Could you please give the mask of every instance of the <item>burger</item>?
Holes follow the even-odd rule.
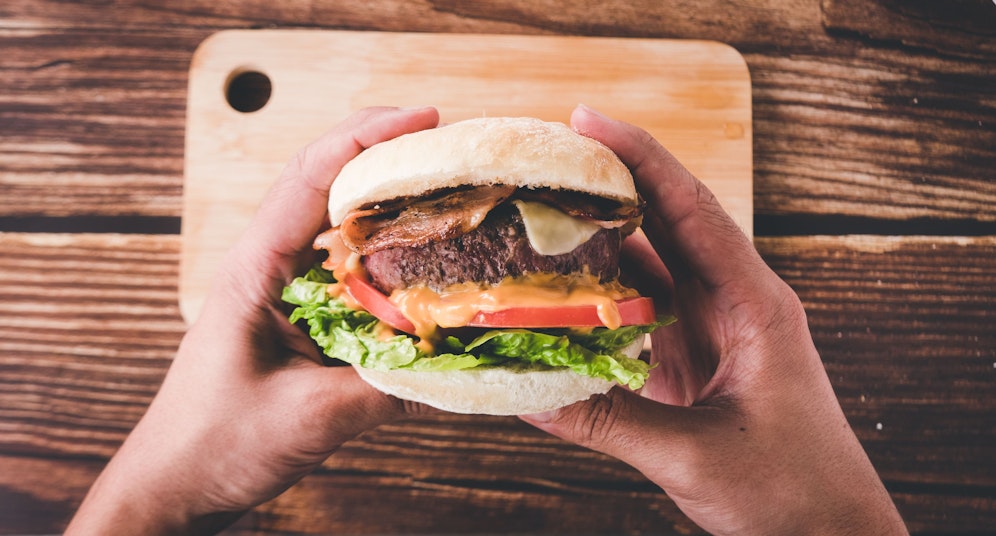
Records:
[[[560,124],[531,118],[476,118],[406,135],[372,146],[347,163],[330,186],[328,210],[331,227],[315,239],[315,248],[328,253],[324,261],[284,289],[283,300],[295,305],[289,321],[303,323],[326,357],[352,364],[363,379],[385,393],[458,413],[515,415],[555,409],[606,392],[616,384],[639,390],[646,380],[651,366],[639,359],[645,336],[670,320],[656,315],[653,301],[620,282],[619,256],[623,239],[639,227],[644,206],[628,169],[609,148]]]

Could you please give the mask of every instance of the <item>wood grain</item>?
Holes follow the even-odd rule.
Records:
[[[992,171],[996,162],[996,123],[992,122],[996,101],[978,89],[995,81],[996,65],[978,78],[968,72],[979,68],[972,63],[930,59],[920,56],[876,49],[855,48],[849,56],[829,57],[819,51],[757,56],[746,54],[755,87],[755,213],[773,215],[809,214],[863,216],[900,220],[919,218],[996,221],[996,186]]]
[[[0,24],[0,44],[6,52],[0,62],[0,180],[0,214],[7,216],[40,215],[52,216],[138,214],[148,216],[179,215],[182,184],[183,137],[186,85],[185,72],[189,64],[190,53],[204,34],[181,31],[128,33],[110,30],[78,31],[3,29]]]
[[[755,127],[755,212],[760,215],[786,216],[814,214],[905,220],[922,218],[964,221],[967,234],[991,233],[996,217],[996,187],[991,172],[996,162],[996,102],[992,97],[996,60],[992,54],[968,58],[935,51],[929,47],[871,46],[854,34],[826,35],[817,1],[739,3],[734,13],[725,2],[636,2],[623,6],[568,3],[556,9],[523,0],[501,5],[447,2],[367,2],[364,9],[329,4],[275,7],[265,2],[194,2],[170,9],[140,1],[120,1],[107,5],[18,0],[5,4],[0,30],[2,81],[0,85],[0,189],[0,216],[133,215],[180,216],[183,120],[187,65],[197,44],[217,29],[275,25],[336,28],[448,32],[547,33],[712,39],[730,43],[745,55],[753,78]]]
[[[757,246],[771,266],[797,290],[806,306],[816,342],[849,420],[914,531],[972,531],[996,521],[996,472],[990,462],[996,454],[996,427],[991,418],[996,406],[991,394],[996,338],[991,328],[996,307],[996,238],[830,236],[758,238]],[[178,236],[9,234],[0,234],[0,396],[0,495],[19,505],[0,521],[0,532],[53,531],[80,499],[101,462],[112,454],[150,402],[184,330],[177,305]],[[239,526],[311,533],[370,530],[428,532],[527,531],[563,527],[563,531],[687,533],[694,530],[659,490],[623,464],[545,436],[515,419],[446,415],[409,420],[379,428],[346,445],[321,471],[275,501],[259,508]],[[619,507],[605,512],[595,506],[605,501]],[[384,502],[394,505],[397,515],[384,515]]]
[[[932,49],[947,54],[961,55],[991,59],[996,52],[996,9],[991,0],[951,0],[941,3],[925,0],[822,0],[823,17],[826,28],[836,31],[857,33],[875,40]]]
[[[271,2],[264,0],[108,1],[8,0],[0,4],[0,231],[60,229],[69,235],[0,233],[0,534],[58,534],[96,475],[152,399],[183,333],[177,293],[187,70],[197,44],[217,30],[278,27],[455,33],[548,34],[717,40],[731,44],[745,56],[753,79],[755,211],[766,235],[876,233],[908,236],[762,236],[756,242],[765,259],[801,294],[813,333],[843,408],[914,534],[988,534],[996,523],[996,431],[993,393],[996,232],[996,61],[990,0],[765,0],[732,3],[725,0],[579,2],[400,0],[357,2]],[[380,427],[346,446],[319,471],[239,522],[229,534],[360,532],[569,532],[685,534],[698,532],[660,491],[622,464],[544,436],[514,419],[438,415]],[[167,233],[159,236],[75,234],[80,230]]]
[[[109,456],[138,419],[159,385],[185,326],[178,319],[176,288],[177,240],[172,237],[133,237],[106,235],[13,235],[0,233],[0,355],[0,430],[4,436],[2,452],[75,456]]]
[[[987,463],[966,471],[965,460],[990,458],[996,454],[996,422],[989,418],[996,409],[996,402],[986,392],[991,392],[996,368],[996,333],[992,328],[996,319],[996,277],[992,268],[996,252],[996,238],[890,237],[800,237],[758,240],[758,246],[768,263],[798,292],[806,308],[813,336],[848,418],[885,480],[901,481],[915,474],[920,483],[977,485],[991,489],[996,482],[996,466]],[[926,441],[932,445],[929,453],[920,448]]]

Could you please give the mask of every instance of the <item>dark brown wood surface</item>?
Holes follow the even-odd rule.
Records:
[[[65,2],[54,0],[10,0],[0,5],[0,407],[0,534],[47,534],[60,532],[90,484],[150,402],[184,331],[177,300],[186,74],[193,48],[214,31],[225,28],[292,27],[398,31],[558,34],[715,39],[732,44],[746,57],[753,81],[756,243],[763,256],[801,295],[818,346],[845,412],[914,533],[988,533],[996,524],[996,55],[996,8],[990,0],[944,2],[875,0],[544,2],[372,1],[368,2],[152,1]],[[383,426],[348,444],[317,473],[242,519],[230,533],[645,533],[680,534],[699,532],[662,492],[625,465],[541,434],[513,418],[434,416]]]

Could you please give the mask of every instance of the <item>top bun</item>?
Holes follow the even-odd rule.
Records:
[[[328,209],[332,226],[338,226],[348,213],[363,206],[404,197],[412,197],[443,188],[504,184],[527,188],[546,188],[576,191],[616,200],[625,205],[638,204],[638,197],[630,172],[612,151],[597,141],[578,134],[562,123],[546,122],[533,118],[499,118],[472,119],[405,135],[371,146],[345,165],[331,186]]]

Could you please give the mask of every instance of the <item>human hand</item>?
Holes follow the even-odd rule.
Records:
[[[574,129],[611,147],[633,172],[637,187],[648,203],[643,225],[646,237],[635,234],[626,242],[624,252],[638,271],[639,286],[672,293],[677,323],[652,334],[652,362],[657,365],[640,395],[617,388],[606,395],[541,415],[523,416],[526,421],[557,436],[610,455],[628,463],[659,485],[693,521],[714,534],[903,533],[907,531],[882,483],[846,421],[811,338],[802,304],[792,290],[766,266],[752,245],[717,202],[711,193],[646,132],[579,106],[570,119]]]
[[[360,379],[351,367],[323,367],[311,338],[289,323],[280,296],[283,287],[317,260],[310,245],[324,223],[329,186],[341,167],[366,147],[405,133],[437,126],[438,112],[432,108],[409,110],[382,108],[358,111],[296,156],[265,198],[248,231],[232,248],[196,323],[188,330],[159,392],[146,413],[93,486],[69,528],[67,534],[108,533],[151,534],[209,532],[222,528],[248,509],[275,496],[318,466],[344,442],[367,429],[422,408],[381,394]]]

